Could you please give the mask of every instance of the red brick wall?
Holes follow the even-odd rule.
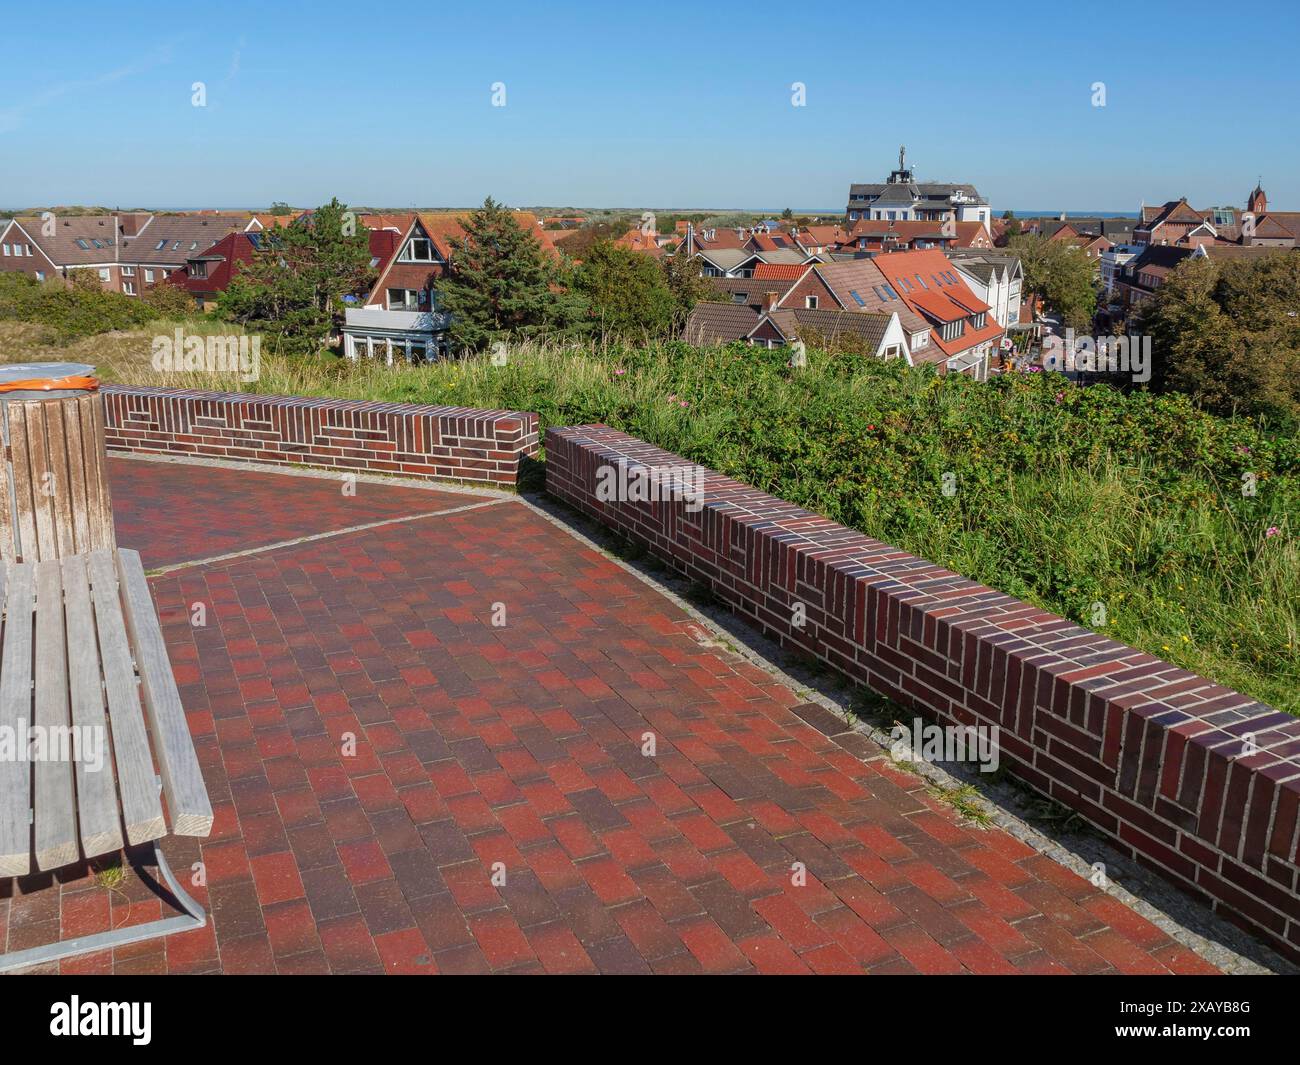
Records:
[[[602,466],[690,467],[687,461],[617,431],[591,426],[548,430],[546,478],[548,492],[644,545],[687,576],[703,583],[738,613],[784,644],[820,658],[855,681],[946,724],[999,726],[1001,755],[1013,772],[1041,792],[1079,812],[1120,847],[1294,957],[1300,957],[1298,818],[1300,811],[1300,720],[1193,674],[702,467],[703,507],[691,514],[686,502],[604,502],[596,497],[597,471]],[[801,629],[791,624],[796,601],[804,604],[807,620]],[[1246,753],[1249,733],[1258,753]]]
[[[375,403],[114,385],[104,387],[107,448],[111,451],[133,451],[273,463],[296,464],[436,479],[452,479],[512,486],[517,483],[522,458],[538,454],[537,415],[530,413],[480,410],[457,407]]]

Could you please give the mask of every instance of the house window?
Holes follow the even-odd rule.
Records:
[[[135,287],[133,282],[123,282],[123,290],[126,295],[132,296],[136,294]]]
[[[45,280],[46,276],[44,271],[37,271],[35,275],[37,281],[42,282]]]
[[[110,270],[106,268],[103,268],[98,270],[99,279],[103,282],[107,283],[110,279]]]
[[[433,261],[433,256],[431,239],[423,237],[414,237],[408,242],[406,259],[414,261]]]
[[[808,309],[817,309],[818,303],[818,297],[814,295],[810,295],[805,298],[805,307]]]
[[[732,304],[745,304],[747,301],[747,293],[739,292],[734,292],[732,295]]]
[[[124,266],[121,269],[123,277],[134,277],[135,273],[134,267]]]
[[[150,284],[154,283],[155,277],[155,273],[153,269],[145,268],[144,274],[145,282]]]
[[[10,256],[10,246],[8,243],[4,243],[0,248],[4,256]]]
[[[188,275],[192,278],[204,278],[208,277],[207,270],[208,265],[206,261],[196,261],[189,264]]]
[[[387,305],[389,310],[417,310],[419,301],[418,294],[415,290],[388,288],[387,293],[388,300]]]

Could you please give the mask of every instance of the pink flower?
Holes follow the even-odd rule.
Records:
[[[621,376],[626,374],[626,370],[619,368],[614,371],[615,376]]]
[[[1280,535],[1281,530],[1276,526],[1271,526],[1266,530],[1265,537],[1269,538]]]
[[[1055,400],[1057,404],[1062,403],[1064,398],[1064,392],[1059,392],[1055,394]]]

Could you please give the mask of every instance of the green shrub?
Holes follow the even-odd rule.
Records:
[[[110,331],[137,328],[158,316],[156,311],[136,298],[99,290],[97,278],[93,287],[76,282],[69,286],[57,278],[40,283],[25,275],[0,273],[0,318],[31,322],[45,327],[54,340],[65,341]],[[74,271],[74,276],[87,271]]]

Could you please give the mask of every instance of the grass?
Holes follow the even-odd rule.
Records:
[[[22,323],[0,322],[0,351],[8,361],[55,357],[96,364],[106,379],[133,383],[537,411],[545,427],[604,422],[777,495],[1293,713],[1300,713],[1300,451],[1294,434],[1201,413],[1180,397],[1077,388],[1050,374],[1013,375],[989,384],[810,351],[807,368],[791,369],[783,352],[737,348],[697,350],[680,346],[553,348],[520,346],[500,368],[483,359],[408,368],[340,360],[263,358],[260,380],[248,385],[207,373],[158,373],[150,363],[150,338],[173,330],[174,323],[153,323],[147,332],[107,334],[54,350],[32,349]],[[1257,494],[1242,494],[1242,473],[1256,476]],[[183,323],[187,331],[225,330],[211,323]],[[943,494],[946,473],[956,494]]]

